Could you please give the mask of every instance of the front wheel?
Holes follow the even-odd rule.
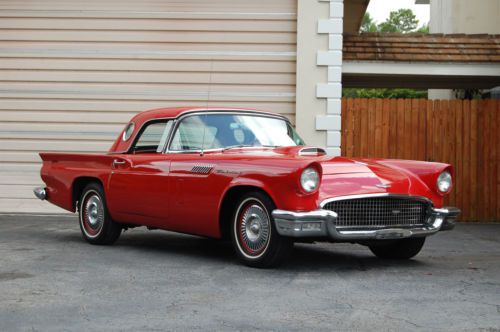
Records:
[[[114,243],[119,237],[123,228],[111,219],[106,206],[104,191],[101,185],[96,183],[90,183],[83,189],[79,202],[79,222],[81,231],[83,236],[86,241],[92,244],[108,245]]]
[[[271,213],[275,207],[271,199],[265,194],[258,192],[252,192],[242,196],[238,201],[236,208],[233,214],[231,234],[231,239],[236,252],[241,261],[245,264],[249,266],[261,268],[267,268],[276,266],[283,262],[289,255],[293,247],[293,241],[278,234],[275,228]]]
[[[417,255],[421,250],[425,242],[425,237],[421,237],[417,238],[412,238],[397,240],[388,240],[387,243],[382,242],[369,246],[369,248],[376,256],[380,258],[395,259],[409,259]]]

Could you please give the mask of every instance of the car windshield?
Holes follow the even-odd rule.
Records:
[[[236,114],[205,114],[189,116],[181,120],[170,145],[170,151],[193,151],[215,149],[226,149],[234,147],[274,147],[304,145],[303,141],[296,132],[289,122],[283,119],[275,117],[260,115]]]

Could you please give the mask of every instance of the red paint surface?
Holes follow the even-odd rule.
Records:
[[[298,211],[309,211],[317,209],[322,201],[328,198],[350,195],[378,193],[392,193],[428,197],[437,208],[442,206],[443,197],[436,191],[436,177],[446,169],[453,172],[452,166],[445,164],[403,160],[369,159],[355,160],[341,157],[315,156],[301,156],[297,153],[304,147],[233,149],[226,151],[205,152],[203,156],[197,153],[158,154],[154,153],[131,154],[125,153],[143,123],[152,119],[176,117],[194,108],[176,108],[155,110],[141,113],[134,117],[135,129],[131,139],[124,143],[120,135],[107,154],[40,153],[43,160],[41,175],[47,187],[48,201],[70,211],[75,211],[73,192],[75,181],[81,177],[92,178],[100,181],[104,187],[107,205],[113,219],[120,222],[150,226],[193,234],[220,237],[219,217],[222,200],[231,188],[239,186],[251,186],[266,191],[279,209]],[[309,166],[316,167],[322,176],[319,190],[309,195],[302,191],[299,180],[301,172]],[[208,174],[191,173],[193,166],[200,163],[215,165]],[[123,160],[126,164],[113,166],[113,159]],[[386,190],[375,185],[390,183],[391,187]]]

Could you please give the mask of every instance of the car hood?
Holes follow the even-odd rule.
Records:
[[[385,165],[383,160],[371,159],[355,159],[340,157],[337,157],[326,160],[319,161],[323,172],[322,181],[320,187],[320,198],[327,198],[350,195],[360,195],[384,193],[410,195],[419,195],[434,196],[434,194],[420,178],[415,174],[403,168]]]

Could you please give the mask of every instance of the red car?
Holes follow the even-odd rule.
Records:
[[[203,108],[163,108],[144,112],[137,115],[128,123],[107,154],[40,153],[43,163],[40,175],[47,186],[34,189],[36,196],[72,212],[78,211],[82,236],[92,244],[113,244],[125,228],[143,226],[221,239],[230,239],[240,259],[249,266],[268,267],[277,265],[291,252],[294,242],[328,241],[357,243],[368,246],[377,257],[409,259],[421,250],[426,237],[439,231],[452,228],[459,209],[443,206],[443,199],[452,189],[453,168],[446,164],[404,160],[332,158],[326,155],[324,149],[306,146],[287,119],[281,115],[245,109]]]

